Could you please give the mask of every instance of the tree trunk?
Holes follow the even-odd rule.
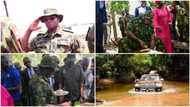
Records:
[[[115,17],[115,13],[113,11],[111,12],[113,24],[113,32],[115,40],[116,42],[117,40],[117,33],[116,24]]]

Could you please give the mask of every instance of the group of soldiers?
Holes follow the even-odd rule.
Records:
[[[90,59],[84,57],[79,63],[75,63],[77,57],[73,54],[68,54],[66,58],[64,58],[64,66],[59,66],[60,61],[56,56],[52,56],[48,54],[43,54],[42,59],[40,63],[36,68],[31,65],[31,60],[27,57],[23,57],[23,62],[26,68],[22,71],[20,67],[16,64],[12,64],[10,60],[10,56],[6,55],[2,55],[1,58],[2,69],[1,70],[2,73],[1,78],[1,85],[5,87],[13,98],[15,105],[34,106],[41,106],[50,104],[56,105],[54,104],[69,105],[75,105],[81,102],[85,102],[86,101],[94,103],[94,74],[93,59],[91,65],[89,68]],[[56,96],[54,92],[61,89],[68,92],[68,94],[63,96]]]

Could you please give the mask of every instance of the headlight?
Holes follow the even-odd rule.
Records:
[[[156,86],[162,87],[162,83],[156,83]]]
[[[135,84],[135,87],[138,87],[139,85],[140,84]]]

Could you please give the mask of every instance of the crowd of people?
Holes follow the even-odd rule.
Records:
[[[156,7],[152,8],[147,5],[147,1],[143,1],[138,1],[140,2],[140,6],[136,7],[134,13],[134,15],[129,14],[129,10],[128,9],[124,9],[121,13],[121,17],[119,19],[118,24],[121,32],[122,38],[118,45],[127,45],[127,47],[123,47],[126,49],[119,49],[119,52],[123,53],[128,52],[136,52],[137,50],[146,49],[150,49],[160,51],[162,52],[173,53],[172,39],[176,39],[174,37],[176,36],[171,32],[175,32],[175,22],[174,17],[175,19],[176,4],[174,0],[172,5],[168,6],[164,1],[156,0],[153,2],[155,6]],[[108,25],[107,23],[110,23],[109,19],[107,16],[110,16],[108,12],[106,10],[106,6],[105,1],[97,1],[96,4],[96,19],[97,17],[96,26],[96,47],[99,47],[96,50],[98,53],[105,52],[105,48],[104,44],[106,44],[107,43],[105,38],[108,38],[107,33],[111,32],[109,31],[108,30]],[[162,45],[162,47],[158,47],[158,43]],[[107,28],[103,26],[107,24]],[[159,48],[163,48],[164,49],[159,49]]]
[[[64,61],[63,60],[64,65],[60,65],[60,60],[57,56],[53,56],[48,54],[43,54],[40,63],[35,67],[31,65],[31,59],[28,57],[24,57],[23,60],[24,67],[23,67],[17,63],[13,63],[10,55],[5,55],[1,55],[1,63],[2,67],[1,72],[1,97],[1,106],[32,106],[55,105],[64,105],[68,106],[71,105],[75,105],[87,102],[94,103],[94,63],[93,59],[88,59],[90,58],[85,57],[76,63],[76,58],[75,54],[68,54]],[[54,93],[58,90],[62,90],[69,93],[62,95],[57,95]]]

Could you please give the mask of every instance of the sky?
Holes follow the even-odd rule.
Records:
[[[81,24],[94,23],[95,21],[95,3],[92,1],[94,0],[5,0],[7,1],[7,5],[10,17],[20,30],[26,30],[27,28],[33,21],[34,20],[40,16],[43,15],[43,10],[46,8],[56,8],[59,12],[60,13],[64,15],[64,16],[63,20],[61,24],[66,25]],[[5,16],[5,9],[3,3],[4,0],[0,0],[0,16]],[[80,27],[85,29],[79,29],[79,27],[76,27],[74,28],[76,32],[82,32],[86,31],[86,28],[87,26]]]
[[[140,4],[139,0],[130,0],[129,3],[130,6],[129,10],[129,14],[134,15],[135,15],[135,8],[139,6],[140,6]]]
[[[63,21],[60,23],[63,25],[80,25],[82,24],[82,26],[75,26],[73,27],[73,31],[78,34],[83,34],[88,31],[87,30],[89,26],[90,25],[87,23],[95,23],[95,0],[6,0],[10,17],[19,30],[23,32],[20,33],[23,34],[23,33],[33,21],[34,20],[40,16],[43,15],[43,10],[46,8],[56,8],[59,12],[60,13],[64,15]],[[129,0],[130,9],[129,12],[132,15],[134,15],[135,8],[139,6],[140,4],[139,0]],[[5,10],[3,3],[4,0],[0,0],[0,16],[4,16],[6,15]],[[43,29],[44,24],[40,23],[40,25]],[[88,24],[88,25],[83,25],[84,24]]]

